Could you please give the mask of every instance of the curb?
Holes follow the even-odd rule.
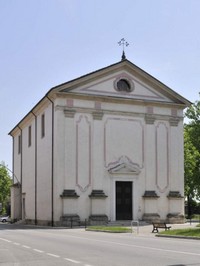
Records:
[[[85,231],[101,232],[110,233],[131,233],[131,231],[113,231],[105,230],[101,230],[93,229],[95,230],[91,229],[85,229]]]
[[[183,239],[196,240],[200,240],[200,237],[196,237],[184,236],[180,236],[176,235],[178,236],[174,235],[160,235],[158,234],[154,236],[158,237],[173,238]]]

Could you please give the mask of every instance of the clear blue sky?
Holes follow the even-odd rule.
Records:
[[[130,44],[126,50],[126,58],[192,102],[199,99],[200,83],[200,0],[103,0],[0,0],[0,90],[1,94],[0,115],[0,162],[4,161],[12,169],[12,140],[8,133],[44,95],[51,87],[117,62],[121,60],[121,48],[117,43],[123,36]]]

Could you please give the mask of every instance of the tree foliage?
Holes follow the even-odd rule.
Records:
[[[184,155],[185,159],[184,163],[185,177],[185,193],[188,198],[192,198],[196,197],[196,198],[200,199],[200,101],[196,101],[195,103],[190,106],[187,110],[185,114],[188,119],[189,122],[184,126]]]
[[[186,112],[185,115],[189,120],[189,122],[186,126],[189,131],[190,138],[193,144],[197,149],[199,152],[200,150],[200,101],[197,101],[189,107]]]
[[[185,185],[185,195],[192,198],[197,197],[200,195],[199,171],[200,153],[191,140],[191,132],[190,127],[185,126],[184,131],[184,165]]]
[[[0,203],[2,204],[2,208],[1,212],[2,214],[6,212],[6,206],[9,200],[10,194],[10,187],[12,183],[11,177],[10,177],[6,167],[4,164],[0,164]]]

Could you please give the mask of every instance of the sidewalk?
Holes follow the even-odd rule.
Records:
[[[137,235],[144,236],[150,236],[154,237],[156,234],[157,233],[152,233],[153,227],[152,223],[147,225],[140,225],[139,228],[139,234]],[[188,223],[180,224],[170,224],[172,230],[175,229],[193,228],[195,228],[198,223],[191,223],[191,224],[187,222]],[[137,234],[137,226],[134,225],[133,228],[133,233],[136,234]],[[164,230],[165,229],[161,229],[159,230],[160,232]]]

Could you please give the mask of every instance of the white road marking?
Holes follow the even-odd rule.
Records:
[[[19,247],[20,243],[14,242],[13,242],[14,245],[18,245]]]
[[[157,248],[146,246],[141,245],[129,244],[117,242],[110,241],[104,240],[92,239],[85,237],[79,237],[70,235],[70,237],[79,239],[92,241],[97,242],[108,244],[118,245],[119,246],[132,247],[144,249],[148,250],[152,250],[173,253],[188,255],[196,256],[200,256],[200,253],[196,253],[184,251],[174,250]]]
[[[32,249],[35,251],[40,253],[44,253],[44,251],[36,249]]]
[[[29,249],[30,249],[30,247],[25,245],[22,245],[22,247]]]
[[[74,260],[73,259],[65,258],[64,258],[66,260],[70,262],[71,262],[78,264],[82,262]]]
[[[46,253],[47,255],[58,258],[61,256],[55,254],[49,253]]]
[[[6,242],[10,242],[9,243],[13,241],[11,241],[3,238],[0,238],[0,240],[2,240]]]
[[[0,240],[10,243],[13,243],[15,245],[20,246],[20,244],[21,243],[15,242],[13,242],[9,240],[2,238],[0,238]],[[67,258],[65,258],[63,259],[73,263],[78,264],[82,263],[81,262],[73,259]],[[55,254],[49,253],[45,253],[48,255],[56,258],[60,258],[60,256]],[[44,251],[37,249],[32,249],[36,252],[40,253],[44,253]],[[31,247],[26,245],[21,245],[23,247],[27,249],[31,249]],[[91,266],[93,265],[85,264],[83,265],[86,266]]]

